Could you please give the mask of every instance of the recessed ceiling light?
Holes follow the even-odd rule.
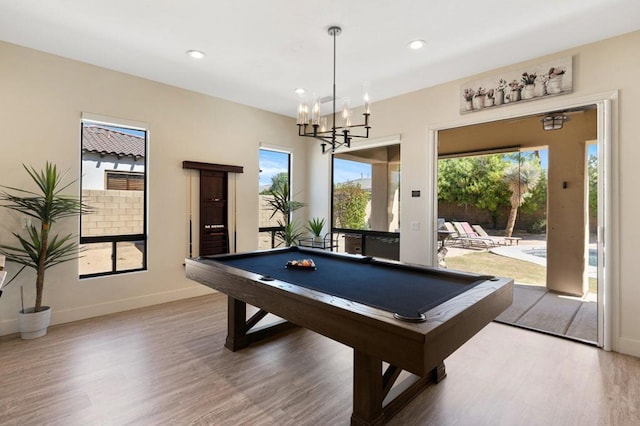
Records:
[[[295,92],[299,95],[301,95],[305,93],[305,89],[303,88],[299,88],[295,89]]]
[[[426,45],[426,42],[423,40],[414,40],[409,43],[408,44],[408,48],[412,49],[413,50],[418,50],[422,48]]]
[[[186,53],[191,57],[195,59],[201,59],[205,57],[206,56],[204,52],[196,50],[188,50]]]

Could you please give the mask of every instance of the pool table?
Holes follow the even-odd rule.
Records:
[[[293,247],[272,250],[186,259],[186,277],[224,293],[228,296],[228,333],[225,346],[233,352],[295,325],[307,328],[353,348],[354,357],[352,425],[382,425],[430,383],[437,382],[445,376],[444,359],[457,349],[496,317],[512,303],[513,280],[509,278],[486,276],[426,267],[368,257],[329,252],[322,250]],[[312,258],[315,267],[287,267],[288,262]],[[258,324],[270,312],[283,320],[265,327]],[[247,303],[260,309],[247,319]],[[395,383],[403,370],[412,374],[401,383]],[[383,373],[383,362],[388,365]]]

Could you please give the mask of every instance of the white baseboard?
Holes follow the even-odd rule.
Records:
[[[54,308],[52,312],[51,325],[61,324],[84,319],[130,310],[153,305],[210,294],[216,291],[204,286],[199,285],[182,289],[163,292],[96,304],[63,310],[58,310]],[[17,333],[18,329],[17,312],[15,319],[0,321],[0,336]]]
[[[615,351],[618,352],[634,356],[640,358],[640,340],[636,340],[627,338],[619,338],[615,347]]]

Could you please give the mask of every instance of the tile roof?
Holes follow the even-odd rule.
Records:
[[[92,152],[107,155],[113,155],[121,157],[132,157],[136,159],[144,158],[145,146],[145,138],[140,136],[123,133],[113,129],[96,125],[84,125],[83,130],[82,147],[84,152]]]

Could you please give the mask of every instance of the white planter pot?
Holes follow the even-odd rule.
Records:
[[[549,79],[547,85],[547,90],[549,94],[561,93],[562,91],[562,79],[563,75],[557,75],[557,76]]]
[[[522,90],[521,94],[521,98],[524,99],[531,99],[535,97],[535,85],[533,84],[527,84]]]
[[[18,324],[22,339],[34,339],[46,335],[48,326],[49,326],[51,317],[51,308],[47,306],[43,306],[44,310],[33,313],[34,308],[26,308],[25,310],[18,313]]]
[[[484,108],[485,104],[485,95],[480,95],[482,96],[475,96],[473,99],[473,109],[477,109],[476,110]]]

